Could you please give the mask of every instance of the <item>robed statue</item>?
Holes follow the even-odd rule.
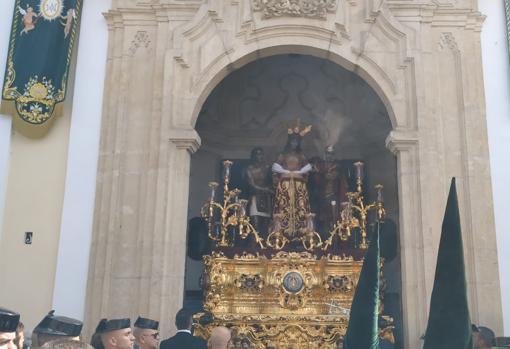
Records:
[[[336,217],[334,211],[341,207],[342,203],[347,201],[346,193],[348,192],[348,184],[346,175],[344,170],[338,161],[334,157],[334,149],[332,145],[325,148],[324,158],[318,161],[314,165],[314,172],[310,182],[316,194],[315,196],[316,200],[315,207],[317,215],[317,225],[324,238],[332,228]]]
[[[266,237],[269,224],[271,217],[273,191],[270,173],[270,167],[265,161],[265,155],[263,149],[258,146],[251,151],[250,163],[247,167],[245,173],[249,190],[249,212],[250,220],[255,229],[260,233],[262,237]]]
[[[311,126],[306,127],[301,131],[299,126],[288,130],[288,136],[287,143],[282,153],[280,153],[276,161],[272,166],[273,176],[276,188],[275,195],[275,200],[273,210],[273,222],[284,236],[291,241],[299,239],[305,230],[307,222],[310,216],[310,206],[309,195],[307,185],[307,178],[308,174],[312,169],[301,149],[301,141],[302,137],[311,130]]]

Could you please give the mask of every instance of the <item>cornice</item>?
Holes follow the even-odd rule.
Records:
[[[419,141],[418,136],[416,131],[412,130],[392,130],[388,136],[385,141],[386,146],[392,153],[396,154],[401,151],[408,151],[416,147]]]
[[[201,139],[195,129],[189,128],[173,128],[169,133],[169,141],[171,142],[179,149],[187,150],[191,154],[195,153],[199,148],[201,144]]]
[[[460,27],[469,30],[481,31],[485,16],[477,10],[462,8],[455,8],[452,6],[440,6],[436,4],[426,3],[412,3],[400,1],[395,1],[387,4],[393,15],[400,21],[429,23],[434,27]]]

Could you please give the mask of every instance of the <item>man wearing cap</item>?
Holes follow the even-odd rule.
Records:
[[[14,340],[16,336],[16,329],[19,323],[20,315],[17,313],[4,308],[0,308],[0,349],[16,349],[16,345],[14,344]]]
[[[32,348],[38,348],[50,341],[58,339],[70,339],[78,341],[83,325],[81,321],[71,318],[63,316],[54,316],[54,310],[51,310],[34,329],[32,335]]]
[[[104,349],[133,349],[135,339],[132,333],[130,326],[130,319],[124,318],[126,319],[110,319],[112,320],[102,319],[96,328],[96,332],[100,337]]]
[[[138,317],[134,324],[134,329],[133,333],[135,338],[135,342],[134,349],[157,349],[159,346],[159,322],[157,321],[146,318]]]
[[[160,349],[206,349],[207,345],[206,341],[198,337],[194,337],[191,332],[192,324],[192,313],[186,309],[182,309],[177,312],[175,320],[175,324],[177,328],[177,332],[175,336],[169,338],[161,342]]]

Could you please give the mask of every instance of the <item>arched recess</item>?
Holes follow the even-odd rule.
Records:
[[[214,88],[228,75],[232,72],[258,59],[283,54],[293,54],[308,55],[328,60],[360,76],[377,94],[385,106],[394,130],[405,125],[406,119],[401,116],[397,115],[394,105],[391,100],[395,98],[397,92],[395,85],[387,74],[378,66],[373,62],[367,59],[364,64],[360,55],[354,55],[355,61],[349,60],[338,53],[326,50],[320,47],[284,44],[284,45],[272,46],[250,52],[240,57],[228,56],[205,69],[194,85],[192,92],[196,97],[196,102],[189,118],[190,124],[194,127],[203,104]],[[227,59],[228,63],[223,61]]]
[[[227,51],[195,76],[188,92],[182,94],[184,102],[175,101],[171,113],[174,117],[170,140],[183,150],[187,150],[186,154],[176,158],[189,169],[190,159],[189,152],[193,153],[200,146],[200,138],[194,129],[203,104],[213,89],[231,72],[260,58],[281,54],[295,54],[308,55],[326,59],[360,76],[377,94],[385,106],[393,128],[386,140],[386,147],[397,157],[397,176],[398,186],[400,247],[402,282],[403,339],[405,347],[416,347],[420,345],[419,339],[426,325],[426,316],[427,312],[421,212],[421,189],[419,165],[418,138],[416,130],[416,112],[413,107],[416,103],[413,67],[412,59],[403,62],[398,59],[393,63],[403,72],[397,81],[379,65],[363,53],[349,47],[339,51],[332,51],[324,40],[307,38],[306,44],[294,36],[288,36],[275,42],[271,40],[260,41]],[[180,197],[186,197],[184,202],[188,203],[188,193],[181,188]],[[184,229],[187,223],[182,221],[179,225]],[[172,215],[182,220],[183,215]],[[184,64],[178,60],[177,66]],[[390,56],[394,60],[394,51]]]
[[[247,199],[247,184],[243,178],[242,173],[247,164],[252,148],[263,147],[267,163],[274,161],[286,142],[287,125],[293,124],[299,116],[302,125],[312,125],[312,131],[303,138],[302,149],[308,159],[323,158],[325,146],[334,146],[334,157],[353,174],[352,162],[364,160],[366,177],[365,188],[367,201],[374,200],[374,184],[383,184],[388,227],[395,222],[398,227],[398,209],[396,165],[396,157],[385,147],[385,139],[393,128],[386,107],[374,90],[358,75],[329,60],[312,56],[293,53],[274,55],[257,59],[231,72],[215,87],[205,102],[195,127],[201,139],[202,146],[191,158],[188,210],[188,219],[197,219],[202,205],[209,192],[207,185],[209,181],[221,182],[220,164],[223,159],[234,160],[232,187],[241,189],[241,197]],[[401,348],[401,309],[400,260],[395,255],[391,256],[385,247],[386,311],[395,319],[397,348]],[[202,299],[199,285],[203,269],[201,260],[187,256],[185,287],[186,291],[185,302],[187,306],[198,306]],[[319,213],[318,193],[312,185],[309,189],[313,213]],[[393,231],[389,231],[382,236],[382,245],[386,246]],[[328,233],[316,219],[322,234]]]

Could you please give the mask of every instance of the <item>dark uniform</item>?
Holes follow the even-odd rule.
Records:
[[[58,316],[54,315],[54,310],[51,310],[34,329],[32,335],[32,341],[33,347],[40,347],[50,341],[58,339],[79,337],[83,326],[83,323],[79,320],[63,316]]]
[[[16,349],[16,345],[14,344],[15,334],[17,327],[19,323],[20,315],[17,313],[4,308],[0,308],[0,348],[11,349]]]
[[[177,334],[161,342],[160,349],[206,349],[207,347],[206,341],[200,338],[193,336],[190,332],[181,331],[176,333]]]
[[[105,319],[101,319],[96,328],[96,333],[101,334],[117,330],[128,328],[130,328],[130,320],[129,318],[125,318],[123,319],[113,319],[109,320]]]
[[[151,319],[145,318],[143,318],[139,316],[135,322],[134,327],[142,329],[147,329],[156,330],[156,332],[159,328],[159,322]],[[139,347],[135,342],[134,347],[134,349],[139,349]],[[156,339],[157,338],[159,337],[159,332],[157,335]]]

